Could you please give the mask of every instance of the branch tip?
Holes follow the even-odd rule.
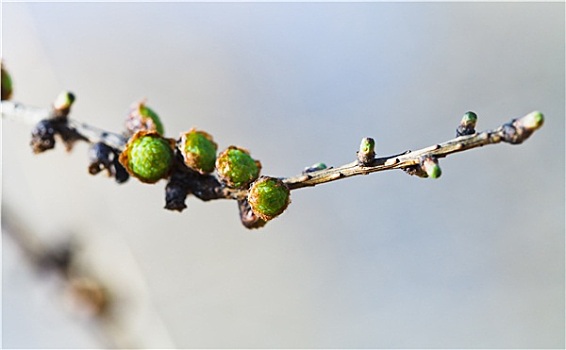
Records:
[[[523,128],[528,131],[533,131],[539,129],[543,125],[544,121],[544,117],[542,113],[538,111],[534,111],[521,118],[516,119],[513,124],[517,127]]]
[[[503,125],[499,130],[504,141],[513,144],[520,144],[530,137],[531,134],[542,126],[544,122],[544,117],[542,113],[537,111],[534,111],[520,118],[515,119],[510,122]]]

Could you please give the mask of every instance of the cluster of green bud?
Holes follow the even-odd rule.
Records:
[[[158,115],[150,108],[145,105],[145,101],[143,100],[138,102],[137,102],[132,105],[128,116],[127,116],[125,125],[128,133],[132,135],[141,130],[146,131],[154,131],[161,135],[164,135],[164,128],[162,123]]]
[[[174,140],[165,138],[155,131],[146,131],[142,130],[135,133],[128,142],[124,151],[120,154],[119,161],[126,169],[130,174],[145,183],[154,183],[166,177],[170,174],[174,159],[174,153],[173,151],[175,144]]]
[[[217,156],[218,147],[212,136],[206,132],[194,128],[181,134],[176,142],[163,136],[163,127],[157,114],[142,102],[134,104],[126,120],[127,129],[131,136],[124,150],[119,157],[119,161],[130,174],[145,183],[154,183],[164,178],[171,177],[181,163],[176,163],[175,156],[175,145],[178,152],[183,158],[184,165],[188,168],[203,175],[209,174],[216,171],[219,180],[227,187],[247,190],[247,201],[251,210],[257,217],[256,221],[265,223],[281,214],[287,207],[290,202],[290,190],[280,179],[269,177],[260,177],[261,167],[261,162],[252,158],[248,150],[235,146],[230,146]],[[318,164],[317,169],[325,168],[325,164]]]
[[[4,65],[2,61],[0,64],[1,68],[1,100],[8,100],[11,98],[13,91],[13,86],[11,77],[8,72],[4,69]]]

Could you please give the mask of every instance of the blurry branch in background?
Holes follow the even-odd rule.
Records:
[[[477,115],[472,112],[465,113],[456,130],[456,138],[414,151],[408,151],[385,157],[377,157],[375,151],[375,141],[370,137],[363,138],[353,162],[337,167],[328,167],[323,163],[318,163],[303,170],[301,174],[289,178],[260,176],[261,162],[253,159],[248,151],[236,146],[230,146],[217,155],[217,145],[209,134],[204,131],[193,129],[181,134],[178,139],[166,138],[160,117],[142,101],[132,105],[130,113],[126,118],[126,131],[120,134],[110,132],[67,118],[75,98],[71,92],[61,92],[50,109],[41,109],[6,100],[11,96],[11,80],[7,72],[2,67],[2,118],[20,121],[33,125],[31,146],[35,153],[40,153],[55,147],[55,136],[62,140],[68,151],[76,141],[84,141],[91,144],[89,172],[94,175],[104,170],[119,183],[126,182],[130,175],[145,183],[154,183],[162,179],[168,179],[165,194],[165,209],[181,211],[186,208],[185,199],[191,194],[204,201],[219,199],[237,200],[242,224],[249,229],[261,227],[284,211],[290,202],[290,191],[360,175],[364,175],[385,170],[400,169],[408,174],[424,178],[438,178],[441,174],[439,159],[451,154],[498,143],[520,144],[544,124],[543,114],[536,111],[508,122],[492,130],[476,132]]]
[[[86,316],[88,320],[95,321],[87,323],[96,328],[96,333],[108,348],[129,348],[133,347],[118,320],[118,308],[116,302],[115,294],[96,274],[83,264],[79,264],[80,247],[74,241],[68,240],[61,243],[48,245],[40,241],[36,235],[32,234],[6,205],[2,206],[2,234],[4,239],[9,238],[21,250],[23,259],[37,272],[41,275],[48,275],[56,277],[60,281],[63,299],[59,301],[68,302],[76,316]]]

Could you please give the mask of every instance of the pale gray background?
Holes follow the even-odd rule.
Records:
[[[34,157],[28,147],[30,127],[3,122],[2,204],[17,213],[43,239],[52,241],[72,232],[81,237],[90,263],[123,294],[125,326],[139,347],[341,347],[564,348],[564,4],[335,3],[223,4],[176,3],[162,4],[7,4],[2,5],[3,57],[14,78],[16,100],[44,107],[64,88],[78,95],[72,117],[119,132],[130,103],[144,97],[163,118],[169,137],[196,126],[212,133],[222,149],[233,143],[247,148],[263,163],[265,175],[292,176],[316,161],[338,166],[353,159],[361,137],[374,136],[380,156],[421,147],[451,138],[462,114],[470,109],[479,113],[479,129],[491,128],[536,109],[546,113],[545,126],[522,146],[497,145],[442,159],[443,176],[437,181],[410,177],[397,170],[292,192],[293,203],[284,215],[255,232],[241,227],[234,201],[204,203],[191,198],[184,213],[163,211],[163,182],[151,187],[132,180],[121,187],[102,175],[92,177],[87,174],[86,144],[67,155],[62,148]],[[84,321],[64,308],[57,288],[22,264],[13,243],[3,239],[3,347],[79,348],[103,346]]]

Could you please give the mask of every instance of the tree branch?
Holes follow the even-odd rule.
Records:
[[[456,137],[450,140],[414,151],[409,151],[385,157],[376,157],[374,150],[375,142],[370,138],[363,138],[355,161],[341,166],[328,168],[322,163],[305,169],[300,175],[279,179],[290,190],[313,186],[359,175],[364,175],[385,170],[402,169],[408,174],[423,177],[437,178],[442,174],[437,160],[455,153],[502,142],[519,144],[526,140],[533,132],[542,126],[544,118],[540,112],[534,111],[520,118],[514,119],[494,129],[476,133],[475,128],[477,117],[473,112],[467,112],[462,119],[456,131]],[[36,124],[32,134],[32,147],[35,153],[39,153],[54,147],[56,134],[61,137],[69,151],[76,141],[85,141],[91,144],[91,163],[88,169],[93,175],[105,169],[121,184],[130,177],[118,160],[119,154],[126,149],[130,136],[110,132],[67,118],[74,96],[65,92],[63,101],[55,102],[51,110],[37,108],[6,100],[2,101],[2,118],[19,121],[29,124]],[[189,167],[184,163],[181,151],[177,145],[166,189],[166,209],[181,211],[186,208],[185,201],[187,196],[192,194],[204,201],[216,199],[237,199],[242,223],[249,228],[262,227],[265,223],[253,210],[247,201],[251,185],[245,185],[238,188],[232,188],[212,174],[203,174]]]
[[[504,142],[515,144],[519,144],[526,140],[532,133],[542,125],[542,115],[538,112],[533,112],[523,117],[513,120],[494,129],[468,135],[460,136],[450,140],[414,151],[409,151],[390,156],[375,158],[366,164],[356,161],[339,167],[321,170],[288,178],[283,180],[291,190],[325,183],[358,175],[365,175],[376,172],[394,169],[404,169],[411,175],[420,175],[427,177],[414,168],[422,166],[423,160],[430,158],[443,158],[451,154],[461,152],[482,146]]]
[[[32,126],[43,120],[55,120],[60,117],[55,109],[47,109],[35,107],[7,100],[1,101],[2,119],[17,121]],[[128,140],[128,138],[123,135],[106,131],[88,124],[79,122],[68,117],[65,122],[67,127],[80,138],[92,144],[101,142],[117,150],[123,150]]]

